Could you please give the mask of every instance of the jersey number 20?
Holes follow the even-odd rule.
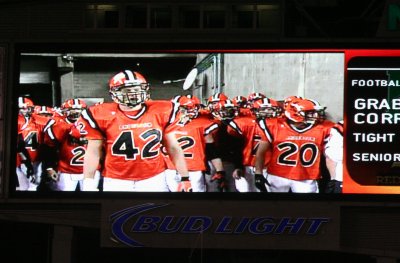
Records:
[[[304,167],[308,167],[312,166],[315,162],[318,156],[319,149],[315,144],[311,143],[303,143],[300,147],[296,144],[291,142],[283,142],[276,146],[281,152],[278,158],[278,163],[282,165],[289,166],[296,166],[299,162]],[[289,158],[297,155],[298,155],[298,158]]]

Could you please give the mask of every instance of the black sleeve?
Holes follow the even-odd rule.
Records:
[[[220,150],[220,158],[224,161],[232,162],[237,170],[239,168],[242,169],[243,167],[243,156],[244,140],[242,137],[234,136],[228,134],[226,125],[221,125],[217,135],[218,147]]]
[[[19,153],[23,152],[23,151],[25,148],[25,144],[22,134],[18,134],[17,141],[17,153]]]
[[[215,143],[206,143],[206,149],[205,147],[206,156],[207,160],[212,160],[218,158],[220,158],[220,155],[219,150]]]
[[[234,150],[232,154],[232,161],[234,165],[235,169],[244,169],[243,162],[243,156],[244,142],[243,138],[233,137],[231,136],[235,146],[234,145]]]
[[[18,134],[17,143],[17,153],[21,154],[23,157],[21,158],[25,159],[22,161],[30,162],[30,156],[28,151],[25,147],[25,142],[23,138],[22,134]]]
[[[57,147],[52,147],[48,145],[44,144],[42,144],[40,148],[41,155],[42,161],[42,167],[43,171],[47,169],[47,168],[51,168],[55,169],[57,165],[58,159]]]

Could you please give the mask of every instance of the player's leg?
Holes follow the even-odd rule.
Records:
[[[27,191],[29,188],[29,179],[27,177],[26,173],[24,173],[22,168],[20,167],[22,166],[18,166],[16,169],[16,171],[18,182],[19,185],[18,190],[23,191]]]
[[[243,176],[238,179],[235,179],[235,186],[238,192],[255,192],[254,177],[253,167],[247,166],[246,166],[243,172]]]
[[[318,193],[319,191],[318,184],[316,180],[306,180],[298,181],[292,180],[291,186],[292,192],[297,193]]]
[[[84,179],[84,175],[79,181],[78,186],[81,192],[82,191],[86,191],[93,192],[102,191],[102,185],[100,185],[102,181],[102,179],[100,171],[97,170],[93,179]]]
[[[180,177],[176,170],[168,169],[166,170],[165,171],[166,181],[170,192],[176,192],[178,188],[178,183],[180,179]]]
[[[133,191],[138,192],[169,192],[169,189],[166,180],[166,176],[165,171],[162,172],[151,177],[143,180],[137,181],[136,180],[133,188]]]
[[[190,172],[189,173],[189,179],[191,183],[193,192],[206,192],[206,187],[204,175],[202,171],[192,171]]]
[[[60,191],[75,191],[78,183],[79,182],[78,178],[84,179],[83,178],[83,173],[82,175],[81,173],[79,178],[78,175],[68,173],[64,173],[62,172],[60,173],[59,174],[59,179],[57,183],[57,190]]]
[[[33,162],[33,167],[35,179],[33,182],[30,182],[29,191],[37,191],[37,188],[40,183],[42,174],[42,162],[35,162],[34,164]]]
[[[103,191],[106,192],[133,192],[135,181],[129,180],[124,180],[107,177],[103,177]]]
[[[272,174],[268,174],[268,181],[270,185],[271,186],[268,186],[267,190],[271,192],[289,192],[291,184],[291,180],[288,179],[283,177],[277,176]]]
[[[212,175],[214,175],[216,171],[215,168],[209,160],[207,163],[207,169],[205,172],[205,179],[207,192],[219,192],[218,189],[217,184],[214,180],[212,183],[211,179]]]
[[[226,173],[225,179],[226,181],[226,192],[237,192],[235,184],[235,180],[233,177],[233,172],[235,168],[233,162],[223,161],[223,166]]]

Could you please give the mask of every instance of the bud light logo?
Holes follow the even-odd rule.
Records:
[[[240,217],[226,216],[216,219],[207,215],[185,216],[168,216],[146,215],[147,212],[168,206],[171,204],[162,204],[146,203],[121,210],[112,214],[109,218],[111,222],[111,232],[114,239],[119,242],[131,247],[141,247],[146,246],[139,241],[134,239],[135,234],[142,233],[154,233],[169,234],[173,233],[188,234],[208,233],[217,235],[222,234],[226,235],[229,234],[236,235],[240,234],[263,235],[280,235],[284,234],[297,235],[316,235],[319,231],[329,220],[328,218],[283,217],[279,218],[270,216],[254,217]]]

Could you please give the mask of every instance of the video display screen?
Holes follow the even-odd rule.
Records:
[[[400,50],[352,50],[348,49],[300,50],[267,50],[176,50],[121,52],[66,51],[52,52],[21,50],[16,59],[18,75],[14,97],[17,107],[15,117],[16,156],[15,175],[10,180],[10,193],[110,192],[155,192],[248,193],[350,194],[400,194],[400,160],[398,127],[400,103]]]
[[[376,193],[399,194],[399,152],[397,146],[399,142],[398,128],[400,91],[399,86],[400,69],[399,50],[358,50],[347,52],[346,65],[347,78],[346,83],[346,109],[345,153],[345,174],[343,186],[344,192],[355,193]]]

